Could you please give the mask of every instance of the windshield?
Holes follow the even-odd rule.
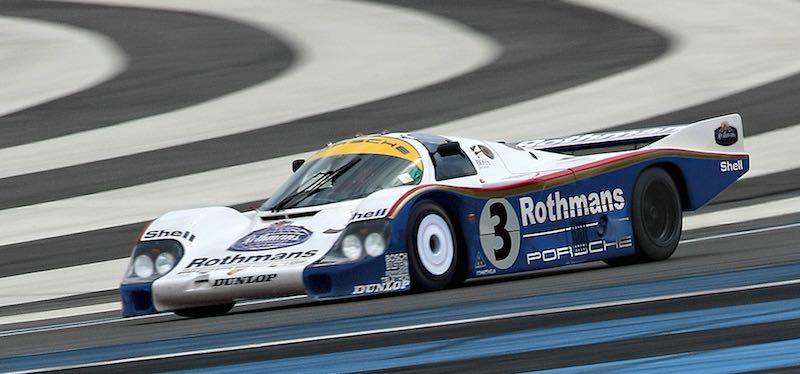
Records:
[[[422,179],[422,164],[418,152],[409,144],[402,140],[386,137],[367,137],[344,141],[327,147],[313,156],[294,174],[261,206],[260,210],[278,210],[319,205],[362,198],[378,190],[405,185],[417,185]]]

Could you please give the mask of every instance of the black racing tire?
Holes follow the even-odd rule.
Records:
[[[639,175],[634,187],[630,217],[634,235],[634,242],[638,248],[637,255],[603,260],[608,264],[614,266],[628,265],[637,263],[664,260],[672,256],[679,243],[682,232],[682,209],[680,193],[674,181],[668,173],[663,168],[653,167],[645,170]]]
[[[407,248],[412,289],[416,291],[424,291],[441,290],[457,282],[459,258],[458,247],[458,239],[451,220],[440,205],[430,200],[424,200],[415,205],[409,217],[407,240]]]
[[[224,315],[232,309],[235,303],[230,303],[226,304],[222,304],[209,306],[196,307],[178,310],[174,311],[175,314],[179,316],[191,318],[198,318],[218,316]]]

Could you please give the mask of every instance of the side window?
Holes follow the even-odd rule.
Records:
[[[462,151],[458,154],[447,156],[442,156],[435,152],[432,154],[432,158],[435,169],[435,176],[437,181],[472,175],[476,175],[477,171],[467,156]]]

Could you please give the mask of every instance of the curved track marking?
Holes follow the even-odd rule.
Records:
[[[756,206],[746,206],[721,210],[712,212],[696,214],[684,218],[683,230],[691,230],[706,227],[737,223],[796,213],[800,210],[800,196],[786,198],[775,200],[759,204]]]
[[[11,147],[113,125],[118,123],[172,111],[228,94],[267,80],[282,72],[291,65],[293,54],[289,48],[271,35],[258,28],[225,19],[186,12],[72,3],[68,2],[7,0],[0,2],[0,13],[11,16],[69,25],[101,34],[111,40],[129,57],[125,69],[112,78],[84,90],[0,117],[0,148]],[[70,76],[70,70],[57,70],[59,74]]]
[[[129,261],[127,259],[114,260],[45,271],[18,275],[10,277],[0,278],[0,289],[4,289],[0,297],[0,306],[12,305],[22,303],[32,302],[91,292],[98,290],[108,290],[118,288],[121,280],[121,274],[125,273]],[[48,287],[41,287],[43,279]]]
[[[794,156],[797,145],[800,138],[800,124],[780,129],[745,138],[745,148],[747,152],[751,154],[750,165],[750,169],[744,178],[752,178],[786,171],[800,168],[800,158]],[[745,137],[748,132],[745,126]]]
[[[0,190],[14,199],[0,199],[0,210],[63,199],[237,165],[317,149],[330,141],[349,137],[358,132],[402,131],[422,128],[537,97],[613,74],[647,62],[664,53],[668,47],[668,41],[655,32],[597,11],[558,2],[510,2],[503,6],[479,0],[444,0],[433,2],[422,0],[386,0],[448,18],[485,33],[502,45],[503,53],[490,63],[466,74],[410,92],[247,132],[105,160],[0,179]],[[88,101],[102,100],[99,96]],[[150,11],[157,14],[165,11]]]
[[[800,70],[800,34],[797,22],[800,17],[800,4],[794,1],[770,0],[761,2],[741,1],[675,1],[654,3],[644,0],[610,1],[594,0],[574,0],[576,4],[588,6],[649,26],[670,36],[674,42],[672,50],[662,57],[640,67],[551,95],[433,127],[429,132],[512,140],[546,136],[563,136],[567,124],[571,133],[595,131],[620,123],[630,122],[724,96],[788,76]]]
[[[663,98],[666,105],[687,97],[668,92],[672,84],[684,91],[698,83],[676,79],[673,73],[693,67],[695,71],[687,75],[696,77],[707,73],[718,82],[727,82],[726,74],[734,74],[728,69],[711,66],[738,57],[736,49],[723,42],[727,37],[755,42],[763,39],[763,32],[786,32],[783,39],[800,38],[800,29],[795,27],[794,12],[800,19],[800,8],[797,4],[774,0],[774,10],[752,18],[753,7],[762,8],[752,3],[735,3],[723,8],[730,12],[715,18],[707,14],[722,9],[707,3],[693,3],[697,8],[697,16],[681,21],[679,15],[663,16],[672,2],[655,7],[635,2],[624,12],[617,8],[611,9],[624,14],[638,12],[641,22],[667,23],[674,21],[668,32],[686,38],[691,31],[699,34],[693,39],[686,39],[668,56],[639,68],[536,100],[427,129],[435,133],[446,130],[480,137],[495,136],[509,131],[528,134],[515,138],[520,139],[535,133],[552,131],[550,125],[564,126],[557,117],[569,115],[576,107],[593,108],[592,100],[614,100],[613,104],[598,107],[606,110],[584,110],[574,115],[588,118],[610,112],[621,113],[651,112],[641,100],[622,100],[602,92],[616,92],[614,86],[623,93],[641,95],[646,102]],[[8,233],[0,241],[3,245],[148,220],[163,212],[184,207],[221,204],[228,205],[259,199],[276,186],[262,183],[247,183],[256,174],[269,170],[273,182],[288,176],[287,161],[299,156],[289,156],[278,159],[258,162],[73,198],[0,211],[0,223]],[[775,65],[766,64],[762,73],[727,84],[719,84],[719,93],[728,93],[740,85],[754,83],[754,79],[800,68],[800,59],[785,62],[782,55],[795,52],[779,52],[778,56],[765,52],[759,56],[776,58]],[[733,27],[725,33],[703,30],[711,25]],[[542,116],[551,117],[552,122],[542,118],[528,122],[537,126],[522,126],[516,122]],[[744,15],[753,19],[752,24],[735,28]],[[23,223],[30,219],[39,219],[40,225],[34,229]],[[549,104],[531,112],[519,110],[530,105],[539,106]],[[592,121],[576,122],[576,126],[595,126]],[[642,94],[641,89],[655,91],[652,97]],[[69,222],[63,222],[63,216],[76,217]],[[706,66],[721,73],[707,72]],[[673,100],[656,95],[662,92]],[[753,60],[745,58],[745,62],[756,64]],[[714,91],[708,89],[701,96]],[[575,118],[564,118],[568,123]],[[226,187],[218,186],[225,180]],[[759,26],[766,30],[753,30]],[[115,206],[125,209],[108,209]]]
[[[0,64],[0,116],[80,91],[110,78],[123,70],[126,63],[126,56],[111,40],[104,36],[87,30],[60,24],[21,18],[0,16]]]
[[[500,52],[495,43],[485,37],[451,21],[408,9],[384,5],[351,2],[291,1],[182,1],[163,5],[162,1],[101,0],[97,2],[199,12],[227,17],[263,28],[287,41],[296,49],[299,59],[288,71],[276,78],[244,90],[204,103],[172,112],[102,128],[0,150],[0,158],[11,164],[0,171],[0,178],[57,168],[148,151],[243,132],[346,107],[416,89],[466,73],[491,61]]]
[[[3,229],[0,246],[19,242],[35,240],[50,237],[144,221],[154,218],[170,210],[203,206],[232,205],[243,202],[262,199],[279,186],[291,173],[289,165],[293,159],[309,157],[310,153],[303,153],[264,161],[241,165],[119,189],[39,204],[8,209],[0,211],[0,225]],[[31,227],[30,222],[37,222],[36,227]],[[71,217],[67,221],[62,217]]]

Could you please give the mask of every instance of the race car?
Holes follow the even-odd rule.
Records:
[[[688,124],[515,142],[497,142],[415,133],[383,133],[346,139],[330,145],[305,160],[294,160],[292,176],[257,209],[243,213],[225,206],[173,211],[157,218],[144,229],[132,252],[131,261],[120,287],[124,317],[170,311],[189,318],[225,314],[240,300],[304,294],[315,299],[347,298],[413,290],[440,290],[472,279],[600,260],[612,266],[668,259],[674,252],[681,238],[683,212],[697,210],[747,172],[750,158],[744,153],[741,116],[732,114]]]

